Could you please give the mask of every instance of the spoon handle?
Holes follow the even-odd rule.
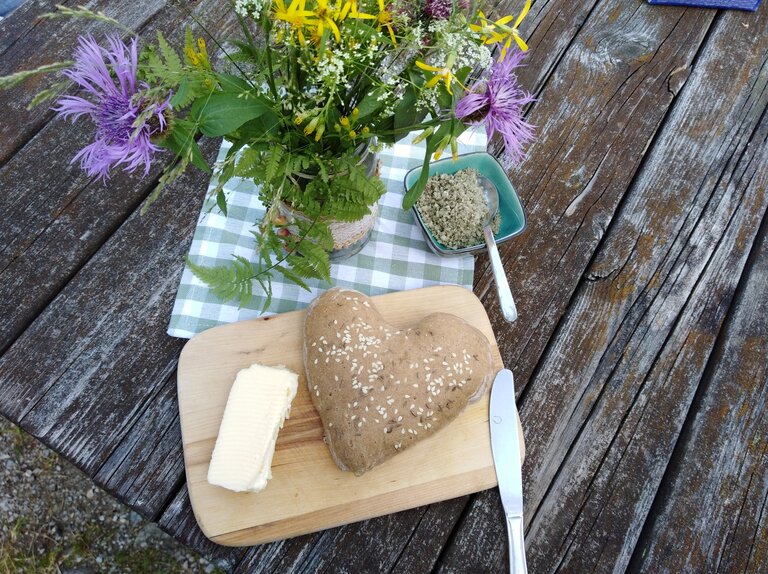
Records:
[[[485,240],[497,288],[498,296],[502,314],[505,320],[510,323],[514,322],[517,318],[517,311],[494,237],[490,226],[485,226],[483,230]]]

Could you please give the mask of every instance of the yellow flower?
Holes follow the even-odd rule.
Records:
[[[210,69],[210,65],[206,45],[202,38],[198,38],[197,43],[200,52],[195,52],[193,45],[187,45],[185,48],[184,53],[191,64],[196,67],[203,69]]]
[[[200,61],[197,55],[192,47],[187,46],[185,49],[185,53],[187,57],[192,64],[192,65],[197,66],[199,65]]]
[[[292,0],[291,4],[287,8],[282,0],[274,0],[274,15],[276,19],[281,20],[287,23],[296,30],[297,36],[302,45],[305,41],[303,33],[302,28],[313,24],[307,19],[314,14],[305,9],[305,0]]]
[[[519,26],[528,13],[531,5],[531,0],[527,0],[522,10],[511,27],[507,25],[515,17],[511,15],[506,16],[494,22],[488,19],[482,11],[478,11],[478,15],[480,24],[470,24],[470,30],[483,34],[482,40],[487,44],[503,43],[501,51],[500,61],[503,61],[514,40],[522,51],[527,51],[528,47],[526,43],[519,34]]]
[[[377,30],[381,31],[382,27],[386,28],[394,46],[397,46],[397,43],[392,25],[392,21],[393,21],[391,12],[387,11],[383,0],[378,0],[379,12],[376,17],[377,25]]]
[[[203,56],[207,61],[207,56],[208,56],[206,44],[203,38],[202,37],[198,37],[197,42],[199,51],[200,51],[201,56]]]
[[[425,87],[430,88],[434,87],[438,82],[443,81],[447,92],[452,95],[451,84],[454,80],[463,88],[465,89],[458,80],[452,73],[452,67],[455,60],[455,54],[451,53],[449,56],[445,66],[441,68],[429,65],[417,60],[415,62],[416,66],[425,71],[432,72],[435,74],[431,79],[426,82]]]
[[[324,30],[327,26],[332,31],[337,42],[341,41],[340,32],[335,20],[341,20],[339,11],[330,10],[327,0],[316,0],[317,7],[315,11],[308,11],[316,19],[309,22],[317,27],[317,37],[322,38]]]
[[[436,161],[439,160],[446,147],[450,142],[450,136],[445,136],[438,145],[436,150],[433,155],[433,159]]]
[[[348,127],[350,126],[350,122],[348,118],[346,116],[342,116],[339,121],[342,126],[344,127]]]
[[[316,129],[320,118],[319,116],[315,116],[310,122],[304,129],[304,133],[307,137],[308,136]]]
[[[376,19],[376,17],[370,14],[362,13],[358,12],[357,0],[346,0],[341,9],[339,15],[339,20],[343,20],[348,16],[352,18],[359,19]]]

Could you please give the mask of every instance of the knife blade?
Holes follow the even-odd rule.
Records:
[[[520,440],[515,403],[514,380],[513,373],[506,368],[497,373],[491,392],[490,403],[490,428],[492,452],[500,494],[505,513],[509,542],[510,570],[511,574],[526,574],[527,570],[523,532],[523,497]]]

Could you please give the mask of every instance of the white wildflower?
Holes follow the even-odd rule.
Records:
[[[345,67],[343,59],[327,51],[326,55],[318,62],[315,70],[318,78],[321,82],[328,86],[334,86],[340,84],[348,85],[348,82],[345,78]]]
[[[430,23],[428,28],[430,33],[437,35],[445,33],[448,29],[450,25],[450,21],[446,19],[447,20],[434,20]]]
[[[416,104],[419,111],[435,111],[439,110],[438,97],[438,90],[436,85],[430,88],[424,88],[420,93]]]
[[[248,18],[249,17],[258,20],[264,7],[270,3],[270,0],[235,0],[234,10],[237,14],[244,18]]]
[[[437,49],[430,54],[427,59],[427,64],[439,67],[444,65],[450,54],[455,54],[453,69],[458,70],[465,67],[480,70],[488,70],[493,62],[493,57],[489,48],[478,40],[461,33],[446,33],[440,39]]]

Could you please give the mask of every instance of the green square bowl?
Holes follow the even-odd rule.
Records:
[[[452,174],[467,168],[473,168],[492,182],[496,187],[499,197],[499,209],[502,221],[499,233],[494,235],[498,245],[520,234],[527,227],[527,218],[521,202],[503,167],[493,156],[485,152],[475,152],[459,156],[455,161],[450,157],[428,164],[430,177],[437,174]],[[432,234],[423,221],[417,208],[414,205],[413,210],[415,218],[423,232],[429,247],[434,253],[444,256],[459,256],[483,251],[487,248],[484,243],[457,249],[450,249],[438,241]],[[407,172],[404,181],[406,191],[419,180],[423,166],[418,166]]]

